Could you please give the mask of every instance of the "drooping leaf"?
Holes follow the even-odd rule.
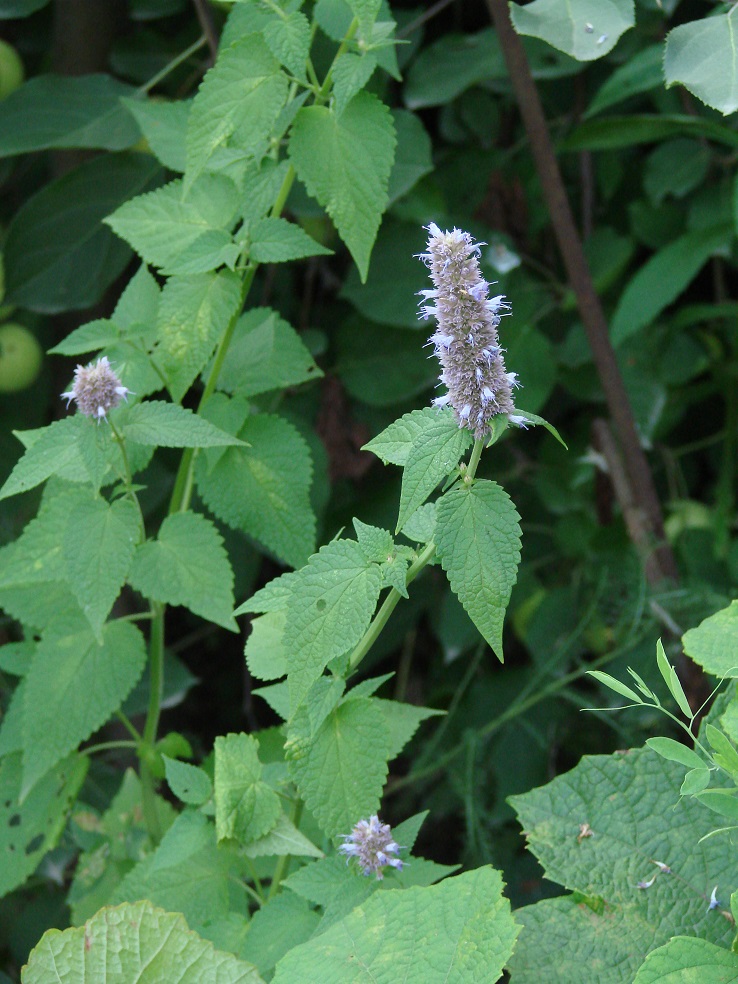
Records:
[[[229,734],[215,739],[215,791],[216,825],[218,840],[233,839],[244,845],[257,841],[274,828],[282,812],[278,796],[262,779],[262,765],[258,758],[258,741],[248,734]]]
[[[682,84],[707,105],[728,116],[738,108],[738,68],[736,64],[735,10],[731,9],[727,14],[710,17],[675,27],[667,36],[664,55],[664,71],[667,87],[677,84]]]
[[[612,50],[621,35],[635,24],[635,14],[633,0],[536,0],[523,6],[511,4],[511,19],[517,33],[540,38],[579,61],[589,61],[603,57]]]

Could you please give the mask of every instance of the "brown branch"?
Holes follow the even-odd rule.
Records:
[[[641,445],[627,394],[608,332],[607,322],[593,283],[573,217],[540,101],[523,46],[510,21],[507,0],[486,0],[489,10],[498,33],[508,70],[516,95],[556,237],[569,280],[574,291],[595,364],[623,455],[626,470],[636,503],[648,525],[660,577],[677,578],[676,562],[664,535],[662,514],[649,466]]]
[[[192,0],[200,26],[209,48],[212,64],[216,59],[218,51],[219,41],[218,33],[213,19],[211,10],[207,4],[201,0]]]

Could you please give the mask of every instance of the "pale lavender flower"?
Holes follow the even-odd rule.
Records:
[[[451,406],[460,426],[472,430],[476,438],[483,438],[488,432],[491,419],[498,414],[507,414],[510,423],[523,426],[526,420],[514,412],[513,389],[519,386],[516,374],[506,371],[497,331],[502,316],[510,307],[502,295],[488,298],[489,283],[481,276],[478,257],[479,246],[468,233],[455,229],[443,233],[435,223],[430,223],[427,252],[419,255],[429,268],[434,289],[421,291],[421,318],[436,318],[437,327],[430,339],[441,365],[440,381],[447,387],[447,393],[433,401],[436,407]]]
[[[78,365],[74,373],[74,382],[71,390],[61,395],[69,402],[74,399],[81,413],[99,420],[105,417],[108,411],[118,406],[131,391],[124,386],[111,367],[107,357],[101,356],[98,361],[87,366]]]
[[[382,868],[388,865],[402,871],[403,861],[397,857],[393,857],[400,849],[393,839],[390,825],[381,823],[377,815],[373,815],[367,820],[360,820],[349,835],[341,835],[345,842],[337,849],[347,856],[347,864],[350,857],[355,857],[364,875],[376,874],[378,881],[383,878]]]

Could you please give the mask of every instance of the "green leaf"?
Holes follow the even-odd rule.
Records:
[[[175,796],[184,803],[195,806],[201,805],[209,800],[213,793],[213,787],[209,776],[203,769],[171,758],[166,755],[162,755],[167,783]]]
[[[53,148],[98,148],[114,151],[126,149],[136,143],[138,136],[137,130],[120,103],[121,98],[134,92],[133,88],[104,73],[78,76],[39,75],[24,83],[0,102],[0,157]]]
[[[316,255],[330,255],[333,251],[319,244],[299,226],[282,218],[274,217],[266,217],[253,224],[249,233],[250,245],[249,256],[255,261],[261,263],[279,263]]]
[[[293,425],[278,416],[260,414],[250,416],[237,434],[249,447],[227,450],[209,471],[203,456],[198,462],[196,476],[198,490],[204,501],[214,514],[234,528],[248,533],[287,563],[296,567],[303,563],[313,548],[315,535],[315,519],[309,500],[309,492],[312,476],[312,463],[308,446]]]
[[[641,704],[644,702],[637,693],[616,678],[605,672],[601,671],[587,671],[587,674],[593,677],[603,685],[616,692],[637,704]]]
[[[18,539],[0,549],[0,587],[41,583],[64,580],[66,576],[66,566],[63,551],[63,539],[70,518],[78,508],[89,501],[89,490],[60,485],[44,494],[37,517],[29,522]]]
[[[388,756],[388,761],[392,761],[398,755],[411,739],[423,721],[431,717],[444,714],[444,711],[387,700],[380,699],[376,701],[384,713],[390,736],[390,746]],[[350,693],[346,699],[351,699]]]
[[[692,770],[706,770],[706,763],[697,753],[687,746],[668,737],[655,737],[647,739],[646,744],[664,759],[678,763]]]
[[[250,920],[249,929],[240,952],[241,957],[252,962],[262,974],[268,974],[274,967],[278,960],[295,947],[307,941],[315,932],[320,922],[320,915],[309,907],[306,901],[291,892],[282,892],[256,911]]]
[[[610,73],[593,98],[584,115],[585,119],[590,118],[600,112],[633,96],[659,88],[663,85],[663,48],[661,44],[653,44],[633,55],[623,64]]]
[[[395,546],[391,534],[386,530],[366,524],[354,517],[353,524],[357,535],[357,539],[364,553],[366,560],[380,563],[386,562],[388,557],[394,553]]]
[[[183,605],[201,617],[236,632],[237,626],[232,615],[234,604],[233,590],[234,576],[221,536],[212,522],[200,514],[192,512],[181,512],[165,517],[155,541],[141,544],[136,551],[129,579],[131,586],[145,597],[171,605]]]
[[[124,269],[130,258],[130,251],[101,221],[121,204],[158,182],[161,167],[150,155],[126,153],[96,157],[45,186],[25,203],[16,213],[8,229],[4,249],[7,301],[33,310],[51,314],[66,310],[87,308],[98,301],[107,287]]]
[[[568,446],[564,441],[556,428],[546,420],[538,415],[515,407],[515,416],[523,417],[527,426],[542,426],[568,451]]]
[[[633,0],[535,0],[523,7],[512,3],[510,9],[513,26],[518,34],[537,37],[580,61],[591,61],[602,57],[611,51],[622,34],[634,25],[635,17]]]
[[[117,421],[125,438],[133,442],[148,445],[170,447],[220,447],[232,445],[242,445],[243,441],[223,431],[188,409],[161,401],[146,401],[123,410],[125,415]]]
[[[222,367],[218,377],[218,389],[248,397],[272,390],[297,385],[305,381],[322,377],[322,373],[296,331],[272,309],[259,307],[248,311],[238,321]]]
[[[320,858],[324,857],[324,853],[302,834],[286,816],[282,813],[279,817],[276,824],[269,833],[244,847],[242,852],[249,858],[289,855],[296,857],[303,857]]]
[[[66,825],[67,816],[83,783],[89,763],[87,757],[74,756],[58,763],[54,772],[46,775],[22,801],[22,755],[18,752],[0,760],[0,887],[1,898],[24,882],[34,871],[46,853],[55,847]]]
[[[105,220],[115,233],[130,244],[146,262],[158,267],[165,273],[183,275],[205,273],[224,264],[232,266],[238,257],[240,249],[233,241],[229,230],[237,211],[237,191],[233,181],[221,174],[203,174],[189,188],[185,194],[182,180],[177,179],[162,187],[125,203]]]
[[[680,796],[690,796],[702,791],[709,785],[711,774],[709,769],[704,766],[698,769],[696,768],[687,772],[680,788]]]
[[[738,799],[734,790],[714,789],[707,789],[702,792],[695,794],[694,799],[706,806],[711,810],[733,821],[738,823]]]
[[[736,64],[736,49],[734,9],[721,16],[709,17],[674,28],[667,36],[664,55],[664,71],[667,88],[676,84],[682,84],[699,99],[707,105],[725,115],[733,113],[738,107],[738,70]]]
[[[288,662],[291,705],[296,708],[330,660],[345,653],[359,642],[373,615],[381,587],[381,573],[376,565],[368,564],[358,543],[347,540],[336,540],[324,546],[295,577],[287,604],[287,618],[283,643]]]
[[[69,584],[98,641],[102,641],[102,627],[127,577],[140,534],[140,517],[137,507],[130,499],[120,498],[109,504],[103,498],[91,498],[79,503],[73,514],[69,516],[64,533],[62,548]]]
[[[715,945],[708,941],[690,936],[677,936],[648,954],[645,961],[636,974],[633,984],[732,984],[738,980],[738,954]]]
[[[460,458],[472,443],[471,433],[466,428],[461,428],[451,414],[439,414],[432,418],[422,418],[422,431],[414,438],[408,454],[403,474],[396,532],[400,531],[404,524],[425,501],[436,487],[441,482],[457,468]]]
[[[434,539],[436,523],[436,503],[426,503],[417,510],[405,525],[402,532],[403,536],[413,542],[422,543],[428,543]]]
[[[715,757],[715,762],[738,779],[738,753],[729,740],[719,729],[708,723],[705,730],[706,737],[711,746],[717,754]]]
[[[133,116],[144,138],[160,162],[171,171],[183,173],[186,165],[186,130],[192,101],[184,100],[169,102],[151,99],[124,99],[120,100]]]
[[[440,416],[450,421],[454,420],[453,411],[446,409],[438,411],[430,406],[407,413],[386,428],[378,435],[363,446],[362,450],[373,451],[385,464],[390,463],[405,467],[414,440]]]
[[[388,205],[392,204],[412,189],[420,179],[433,170],[432,149],[431,139],[418,116],[408,110],[394,109],[392,113],[397,137],[397,145],[394,164],[390,174],[388,190]]]
[[[697,627],[686,632],[682,639],[685,653],[707,672],[719,677],[738,678],[738,599],[727,607],[706,619]]]
[[[448,575],[451,587],[483,636],[498,657],[502,661],[502,628],[505,611],[516,576],[520,555],[520,536],[519,517],[510,499],[501,487],[492,481],[478,480],[469,488],[463,487],[452,489],[437,501],[436,538],[441,565]]]
[[[53,423],[41,431],[38,439],[31,443],[28,449],[16,464],[7,480],[0,490],[0,500],[26,491],[39,485],[53,475],[63,473],[69,466],[78,472],[82,469],[83,477],[87,478],[84,460],[81,455],[82,432],[87,428],[96,426],[87,418],[77,416],[64,418]],[[14,434],[22,439],[20,431]]]
[[[258,758],[259,743],[254,737],[244,734],[229,734],[215,739],[215,791],[216,827],[218,840],[234,839],[244,846],[257,841],[274,828],[282,812],[278,795],[261,779],[262,765]]]
[[[146,900],[103,909],[82,926],[61,931],[54,929],[47,931],[32,952],[22,975],[22,984],[47,984],[61,974],[82,984],[160,984],[203,984],[206,980],[224,984],[263,984],[255,968],[231,955],[215,950],[211,944],[190,931],[182,914],[164,912]]]
[[[659,314],[684,291],[711,256],[725,248],[730,238],[729,226],[720,226],[688,232],[654,254],[638,271],[625,288],[613,316],[611,324],[611,337],[614,345],[618,345],[654,321]]]
[[[23,724],[24,747],[23,788],[25,793],[50,769],[106,722],[127,697],[142,673],[146,662],[146,649],[143,637],[137,628],[128,622],[116,621],[104,625],[102,645],[97,642],[90,628],[81,618],[61,615],[39,642],[27,677]]]
[[[570,151],[608,149],[615,149],[669,138],[682,135],[704,137],[732,148],[738,147],[738,133],[721,123],[697,117],[676,114],[644,115],[618,117],[610,116],[597,120],[588,120],[575,129],[560,145],[561,149]]]
[[[424,49],[413,62],[409,70],[404,92],[405,105],[411,110],[450,103],[469,87],[485,80],[505,78],[507,74],[503,54],[496,32],[489,27],[474,34],[449,33]]]
[[[267,23],[263,30],[264,39],[272,53],[295,77],[304,80],[307,61],[311,44],[311,28],[307,16],[300,11],[294,10],[282,17],[274,18]]]
[[[660,672],[670,692],[674,698],[680,709],[689,720],[693,717],[692,712],[686,696],[678,679],[675,669],[668,661],[660,638],[657,642],[657,664]]]
[[[279,69],[279,65],[260,35],[250,33],[221,52],[215,65],[204,77],[193,103],[189,119],[187,138],[187,164],[184,187],[189,187],[219,148],[227,146],[232,137],[239,146],[248,148],[251,156],[256,156],[256,148],[266,140],[287,98],[288,86],[287,78]]]
[[[294,948],[278,964],[272,984],[289,984],[301,980],[320,980],[322,984],[394,984],[400,980],[409,984],[427,984],[431,981],[442,981],[446,984],[495,984],[512,952],[519,929],[512,918],[509,902],[502,895],[502,880],[498,872],[487,866],[446,880],[436,886],[398,891],[377,892],[340,922],[303,945]]]
[[[121,340],[121,335],[119,327],[109,319],[95,319],[71,332],[64,340],[49,350],[49,354],[75,355],[98,351]]]
[[[665,142],[653,150],[646,160],[643,178],[643,187],[653,205],[659,205],[669,196],[683,198],[702,183],[709,169],[711,161],[711,150],[695,138],[680,137]]]
[[[279,679],[287,673],[286,657],[282,642],[287,612],[277,611],[267,613],[251,620],[251,628],[244,651],[249,672],[258,679],[267,681]]]
[[[365,52],[360,55],[350,52],[345,52],[338,57],[333,67],[333,90],[335,101],[335,113],[338,118],[352,98],[365,86],[377,65],[377,60],[371,53]]]
[[[328,714],[311,742],[291,745],[288,752],[291,773],[305,802],[328,837],[349,832],[358,820],[377,812],[387,772],[387,761],[390,750],[389,732],[384,713],[375,700],[367,698],[356,698],[342,703]]]
[[[231,321],[237,314],[242,303],[240,278],[229,270],[184,277],[170,277],[163,288],[157,326],[158,343],[156,351],[157,361],[168,379],[168,387],[175,402],[179,402],[207,363]]]
[[[388,180],[394,158],[395,140],[394,128],[388,108],[371,94],[362,91],[353,98],[339,118],[325,107],[315,106],[301,108],[293,124],[289,145],[289,154],[298,176],[309,192],[328,212],[357,264],[362,280],[366,280],[371,251],[387,201]]]

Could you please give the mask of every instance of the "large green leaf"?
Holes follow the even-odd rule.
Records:
[[[579,61],[590,61],[602,57],[611,51],[621,35],[636,23],[633,0],[534,0],[525,6],[511,3],[511,19],[517,33],[540,38]]]
[[[129,153],[106,155],[90,160],[44,187],[17,211],[8,229],[4,257],[8,300],[31,310],[49,313],[89,307],[100,299],[105,289],[124,269],[130,258],[130,251],[101,221],[123,202],[153,186],[161,175],[160,164],[148,154]]]
[[[277,965],[274,984],[302,984],[309,979],[328,984],[394,984],[399,981],[409,984],[495,984],[512,951],[519,929],[513,919],[508,901],[502,896],[502,881],[498,872],[488,866],[443,881],[437,886],[396,891],[378,892],[344,919],[310,941],[290,951]]]
[[[736,59],[736,31],[735,6],[729,12],[721,16],[709,17],[674,28],[667,37],[664,56],[664,71],[667,86],[682,84],[707,105],[728,116],[738,108],[738,67]]]
[[[606,756],[585,756],[574,769],[541,788],[510,799],[528,836],[529,847],[542,863],[546,876],[580,895],[546,900],[516,911],[525,926],[511,963],[513,981],[527,984],[545,979],[553,984],[616,984],[633,978],[648,952],[678,934],[695,935],[716,944],[729,946],[735,930],[720,913],[708,908],[713,887],[727,900],[738,885],[733,848],[729,837],[703,838],[715,827],[714,814],[695,801],[685,798],[676,806],[685,767],[666,761],[647,748]],[[549,953],[555,947],[562,957],[552,964]],[[673,874],[660,872],[655,860],[671,868]]]
[[[131,87],[107,74],[76,76],[43,75],[32,78],[0,102],[0,157],[50,148],[99,148],[109,150],[124,150],[138,141],[137,129],[121,104],[121,98],[134,93]]]
[[[63,931],[49,930],[33,950],[22,973],[22,984],[48,984],[63,979],[82,984],[224,984],[263,984],[254,967],[229,954],[215,950],[212,945],[189,930],[182,914],[164,912],[146,900],[103,909],[82,926]]]
[[[738,133],[724,124],[695,116],[661,114],[663,115],[638,115],[587,120],[573,131],[562,143],[562,149],[574,151],[583,150],[612,149],[646,143],[682,135],[704,137],[732,148],[738,147]]]
[[[215,739],[215,802],[217,835],[219,840],[234,839],[245,846],[261,838],[274,828],[282,812],[278,795],[262,779],[262,765],[258,757],[259,742],[249,734],[229,734]]]
[[[700,625],[687,631],[682,639],[685,653],[709,673],[719,677],[738,678],[738,599],[727,607],[704,620]]]
[[[338,118],[328,108],[317,106],[302,108],[295,118],[289,142],[289,154],[298,176],[309,192],[328,212],[356,262],[362,281],[366,280],[371,251],[387,201],[388,181],[393,162],[396,141],[392,118],[387,107],[371,94],[362,92],[355,96]]]
[[[633,984],[735,984],[738,980],[738,954],[705,940],[686,936],[678,936],[650,953],[634,978]]]
[[[517,574],[517,568],[520,558],[520,536],[519,517],[507,493],[495,483],[487,480],[478,480],[470,487],[461,486],[451,490],[438,500],[436,514],[436,540],[441,563],[448,576],[452,589],[477,627],[498,657],[503,660],[502,629],[505,611]]]
[[[376,454],[385,464],[390,463],[401,466],[405,465],[414,441],[438,416],[445,416],[449,421],[454,420],[453,413],[450,408],[439,411],[431,407],[411,411],[392,423],[362,448]]]
[[[173,102],[148,99],[122,99],[123,104],[133,115],[145,139],[158,159],[170,170],[176,172],[184,172],[186,164],[186,130],[191,104],[191,100],[180,100]]]

